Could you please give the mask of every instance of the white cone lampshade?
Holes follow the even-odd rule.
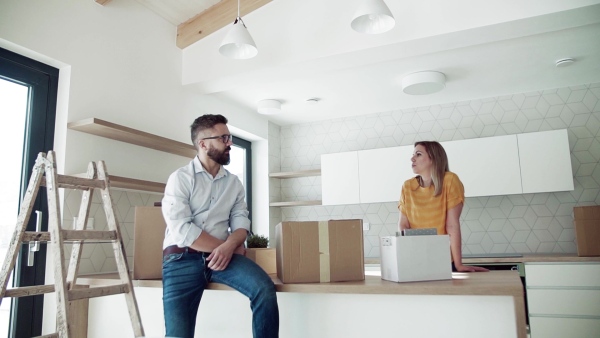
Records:
[[[255,43],[245,26],[242,20],[238,17],[224,39],[218,51],[223,55],[235,59],[248,59],[257,55],[258,51]]]
[[[369,34],[379,34],[388,31],[393,28],[395,24],[395,20],[390,10],[383,0],[363,0],[363,1],[357,10],[351,22],[351,27],[357,32]]]

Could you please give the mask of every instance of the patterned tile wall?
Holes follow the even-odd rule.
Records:
[[[568,129],[575,189],[569,192],[564,192],[467,198],[461,217],[463,252],[467,254],[492,253],[576,253],[575,236],[572,221],[572,208],[577,205],[600,205],[600,83],[570,87],[409,109],[281,127],[280,137],[269,135],[269,141],[280,144],[280,171],[320,169],[320,155],[324,154],[413,144],[417,140],[447,141],[561,129]],[[298,221],[349,218],[360,218],[370,223],[370,230],[365,232],[365,257],[379,257],[378,236],[393,234],[397,230],[398,214],[395,202],[338,206],[280,207],[282,220]],[[280,180],[280,186],[274,185],[273,190],[280,189],[280,196],[272,190],[271,201],[291,201],[321,199],[321,177],[305,178]]]
[[[127,255],[127,259],[130,270],[133,270],[134,226],[135,206],[151,206],[162,199],[162,194],[156,194],[112,189],[111,194],[115,211],[115,215],[119,223]],[[80,264],[79,275],[88,274],[113,272],[117,271],[112,245],[108,243],[99,244],[91,243],[89,244],[84,244]],[[65,189],[62,225],[64,229],[73,229],[73,218],[78,216],[82,193],[77,190],[71,190]],[[96,191],[93,195],[89,218],[93,218],[93,228],[96,230],[107,230],[107,223],[101,197]],[[71,250],[71,246],[67,244],[65,247],[65,256],[69,258]]]

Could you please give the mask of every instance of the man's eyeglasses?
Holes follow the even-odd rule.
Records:
[[[220,138],[224,144],[226,144],[231,141],[233,136],[230,134],[224,134],[224,135],[209,137],[203,138],[200,140],[212,139],[216,139]]]

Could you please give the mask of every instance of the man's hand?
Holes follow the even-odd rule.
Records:
[[[235,247],[233,243],[229,241],[225,241],[224,243],[215,248],[207,258],[209,262],[208,267],[209,268],[215,271],[220,271],[225,270],[231,260],[233,253],[239,251],[239,246]]]

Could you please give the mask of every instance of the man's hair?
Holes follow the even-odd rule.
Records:
[[[195,119],[190,127],[191,131],[191,139],[193,143],[194,147],[197,147],[197,138],[200,132],[208,129],[212,129],[215,125],[220,124],[227,124],[229,120],[222,115],[205,114]]]
[[[434,196],[438,196],[441,194],[443,186],[443,181],[445,173],[449,171],[449,167],[447,155],[442,145],[435,141],[419,141],[414,144],[415,148],[418,145],[422,145],[425,149],[428,155],[432,161],[432,167],[431,174],[432,182],[434,186]]]

